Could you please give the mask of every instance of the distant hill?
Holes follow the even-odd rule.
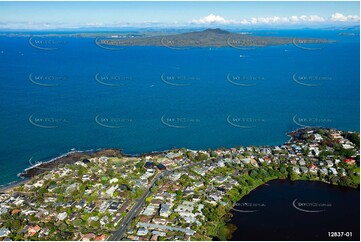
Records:
[[[217,34],[231,34],[231,32],[225,30],[219,29],[221,28],[212,29],[208,28],[210,29],[207,29],[203,31],[202,31],[198,33],[202,33]],[[193,33],[197,33],[195,32],[190,32]]]
[[[244,34],[234,33],[217,28],[215,29],[206,29],[202,31],[197,31],[179,34],[158,36],[146,37],[122,38],[105,38],[97,40],[97,44],[108,46],[152,46],[181,47],[223,47],[227,46],[232,47],[236,47],[255,46],[255,47],[271,45],[280,45],[296,43],[299,44],[329,43],[331,41],[324,39],[303,38],[281,37],[256,36]]]

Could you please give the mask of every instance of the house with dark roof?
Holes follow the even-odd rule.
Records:
[[[166,170],[166,166],[165,166],[162,164],[158,164],[157,167],[159,170]]]
[[[89,159],[88,159],[83,159],[82,162],[86,164],[91,162],[90,161]]]
[[[115,201],[113,201],[110,205],[108,209],[110,212],[116,212],[121,204],[121,202]]]
[[[156,165],[154,163],[150,161],[146,161],[145,165],[143,166],[148,169],[151,168],[152,168]]]

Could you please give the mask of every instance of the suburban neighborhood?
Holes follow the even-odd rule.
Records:
[[[358,188],[359,184],[359,133],[345,132],[333,129],[313,128],[305,128],[290,133],[291,139],[283,145],[278,146],[221,148],[213,150],[174,149],[158,153],[135,156],[110,157],[106,156],[94,157],[85,157],[70,164],[65,164],[51,170],[45,171],[20,185],[7,189],[3,189],[0,195],[0,240],[70,240],[93,241],[116,240],[151,241],[180,240],[211,240],[215,238],[226,240],[230,238],[231,230],[225,219],[230,216],[229,212],[241,198],[257,187],[275,179],[305,180],[318,181],[331,184]]]

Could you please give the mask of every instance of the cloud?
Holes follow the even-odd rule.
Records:
[[[235,20],[227,19],[219,15],[210,14],[210,15],[198,19],[194,19],[189,23],[203,25],[208,25],[217,24],[215,25],[224,24],[254,25],[257,24],[294,24],[319,23],[340,21],[341,22],[355,22],[360,20],[359,16],[355,15],[350,15],[346,16],[340,13],[336,13],[331,15],[331,17],[326,18],[316,15],[305,15],[285,17],[276,16],[270,17],[254,17],[247,19]]]
[[[290,19],[283,17],[273,16],[275,17],[267,17],[251,18],[249,22],[252,24],[265,24],[282,23],[288,23]]]
[[[360,19],[359,15],[347,15],[337,12],[329,16],[307,15],[280,16],[243,18],[235,19],[228,19],[222,16],[214,14],[213,13],[203,17],[186,22],[178,22],[175,20],[172,22],[150,21],[136,22],[89,22],[78,23],[60,22],[37,22],[15,21],[0,21],[0,29],[35,29],[39,30],[54,29],[64,29],[87,28],[112,28],[135,27],[166,27],[173,26],[171,27],[194,25],[204,26],[215,25],[238,25],[242,26],[261,25],[284,25],[286,26],[326,24],[333,25],[343,25],[348,23],[355,24],[359,23]]]
[[[291,16],[289,19],[290,22],[294,23],[311,22],[325,22],[325,20],[324,18],[317,15],[303,15],[299,16]]]
[[[333,13],[331,17],[331,21],[349,22],[356,22],[360,21],[360,17],[356,15],[347,15],[347,16],[340,13]]]
[[[229,24],[235,22],[232,20],[227,20],[219,15],[209,14],[209,15],[202,18],[197,19],[193,19],[191,22],[191,23],[196,24]]]

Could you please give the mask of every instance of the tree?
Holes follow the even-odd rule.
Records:
[[[140,169],[144,167],[145,163],[145,161],[141,161],[137,163],[136,162],[135,167],[138,169]]]
[[[201,152],[197,154],[199,155],[196,156],[196,160],[199,161],[203,161],[207,159],[208,159],[208,155],[204,153]]]
[[[344,134],[344,137],[350,141],[354,144],[359,148],[360,148],[360,139],[359,134],[355,133],[348,133]]]
[[[152,196],[148,196],[145,201],[146,201],[147,204],[149,204],[152,200],[153,199]]]
[[[179,200],[181,200],[183,194],[181,190],[177,190],[176,193],[178,201]]]
[[[187,158],[192,160],[193,158],[194,160],[194,153],[191,151],[187,151],[186,154]]]
[[[253,177],[251,178],[257,179],[258,175],[258,173],[254,168],[250,173],[250,177]]]
[[[285,167],[281,167],[279,171],[281,174],[281,178],[285,179],[286,178],[287,178],[288,173],[286,168]]]
[[[230,199],[232,202],[232,203],[236,202],[240,199],[240,195],[239,191],[235,188],[232,188],[228,193],[228,195]]]
[[[215,208],[215,213],[218,219],[222,218],[226,213],[225,206],[221,205],[218,205],[216,209]]]
[[[268,172],[264,169],[262,168],[260,169],[258,174],[259,174],[258,178],[264,180],[266,180],[269,176]]]
[[[351,186],[352,184],[352,179],[348,176],[344,176],[346,177],[341,177],[340,181],[339,179],[339,184],[345,186]]]
[[[215,151],[211,151],[210,154],[211,157],[217,157],[218,156],[216,152]]]
[[[17,230],[21,229],[22,225],[21,221],[17,219],[13,220],[11,222],[11,230],[14,231],[19,231]]]
[[[74,226],[79,227],[81,227],[83,222],[81,219],[76,219],[74,222]]]
[[[170,220],[173,221],[177,218],[177,214],[176,213],[172,213],[169,217]]]
[[[237,230],[237,226],[233,224],[228,224],[226,225],[222,224],[219,229],[217,235],[218,238],[223,241],[230,240],[232,238],[232,234]]]
[[[251,179],[246,179],[246,183],[248,184],[248,187],[245,187],[249,189],[249,187],[253,187],[255,183],[253,179],[249,178]]]
[[[132,194],[131,192],[131,197],[134,198],[138,198],[142,196],[144,194],[145,190],[142,188],[136,188],[134,192]]]

